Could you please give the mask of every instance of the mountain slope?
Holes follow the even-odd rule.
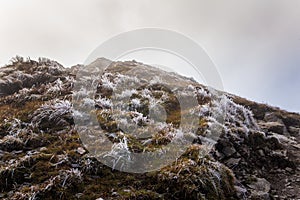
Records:
[[[203,86],[190,79],[133,61],[115,62],[100,58],[91,65],[86,67],[79,65],[69,68],[65,68],[57,62],[44,59],[37,61],[16,58],[13,63],[0,69],[0,197],[5,199],[143,199],[300,199],[299,183],[300,115],[291,113],[265,105],[257,103]],[[191,141],[183,151],[181,156],[175,161],[170,160],[169,164],[156,171],[135,174],[118,171],[117,169],[129,170],[139,168],[130,163],[133,156],[142,152],[154,152],[175,141],[182,142]],[[97,160],[98,135],[88,134],[82,136],[74,126],[78,124],[75,116],[84,114],[82,110],[77,110],[76,103],[92,107],[103,135],[114,144],[104,156],[112,158],[106,164],[114,164],[112,169]],[[76,88],[77,83],[92,75],[89,70],[103,64],[109,66],[100,73],[95,85],[96,93],[91,97],[87,95],[87,91]],[[87,145],[85,137],[94,139]],[[197,104],[191,103],[193,98]],[[183,99],[177,98],[176,93]],[[194,132],[189,130],[196,127]],[[150,167],[146,164],[143,169]]]

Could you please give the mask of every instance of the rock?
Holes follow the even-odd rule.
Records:
[[[264,123],[262,122],[258,124],[262,127],[262,129],[268,130],[267,131],[276,133],[280,134],[284,134],[286,132],[286,128],[284,124],[279,122],[268,122]]]
[[[246,197],[247,189],[246,188],[238,186],[235,186],[235,190],[237,191],[237,195],[239,199],[244,199],[245,195]]]
[[[255,192],[251,194],[251,200],[270,200],[270,195],[267,193]]]
[[[273,134],[269,137],[268,138],[268,139],[273,137],[277,139],[281,145],[282,146],[281,149],[283,146],[284,145],[292,145],[297,144],[296,139],[294,137],[290,137],[283,135],[275,133],[271,133]]]
[[[264,117],[264,121],[271,122],[276,122],[281,121],[275,113],[271,112],[267,112]]]
[[[292,145],[294,148],[299,149],[300,149],[300,144],[295,144],[297,145]]]
[[[218,151],[217,152],[216,150],[215,155],[219,160],[221,160],[225,157],[224,154]]]
[[[231,158],[226,161],[225,162],[226,165],[231,168],[239,164],[239,163],[241,159],[242,158]]]
[[[275,150],[277,151],[272,151],[271,154],[272,155],[280,157],[285,157],[283,158],[287,157],[287,150]]]
[[[230,157],[231,156],[235,153],[236,153],[236,152],[235,148],[231,146],[232,147],[225,147],[222,152],[226,157]]]
[[[256,131],[258,132],[254,132],[249,135],[249,141],[251,146],[255,148],[264,148],[266,145],[265,134],[262,132]]]
[[[231,157],[234,153],[235,155],[236,151],[232,144],[229,141],[221,140],[216,144],[216,149],[223,154],[224,154],[225,157]]]
[[[251,194],[252,199],[263,200],[269,200],[270,198],[269,193],[271,186],[271,185],[266,179],[262,178],[257,178],[256,182],[253,183],[249,185],[248,186],[252,189]]]
[[[288,167],[285,168],[286,171],[291,173],[293,170],[292,168]]]
[[[70,101],[80,68],[85,68],[81,76],[90,76],[90,71],[81,64],[65,70],[56,63],[47,60],[19,62],[0,69],[0,167],[4,166],[0,174],[0,198],[21,199],[36,194],[36,198],[42,199],[50,195],[54,199],[60,199],[63,191],[63,198],[94,199],[100,200],[107,199],[230,199],[269,199],[276,196],[280,199],[300,199],[297,186],[300,182],[296,169],[297,153],[300,147],[297,141],[300,130],[300,114],[291,113],[266,105],[253,102],[222,92],[214,91],[190,79],[174,74],[169,74],[136,62],[114,62],[104,59],[98,59],[94,65],[110,65],[99,83],[94,82],[97,86],[96,97],[104,101],[97,103],[95,114],[104,113],[98,119],[104,135],[117,147],[122,144],[121,150],[126,150],[124,156],[118,148],[111,149],[109,144],[101,146],[99,135],[87,132],[88,140],[96,142],[92,149],[83,146],[77,131],[73,129],[74,122],[73,117],[82,114],[72,112],[72,106]],[[176,112],[180,107],[171,89],[156,81],[148,87],[150,80],[138,77],[156,77],[156,75],[171,83],[167,85],[176,88],[176,92],[196,92],[197,100],[201,108],[198,114],[198,104],[195,111],[201,118],[199,131],[188,141],[193,141],[191,147],[175,161],[157,171],[143,174],[125,173],[112,170],[92,156],[91,150],[99,146],[112,151],[107,158],[117,165],[121,165],[131,152],[154,152],[160,149],[172,139],[174,131],[180,124],[183,112]],[[168,126],[146,127],[147,131],[143,131],[144,127],[138,125],[137,134],[132,134],[128,131],[121,131],[109,102],[113,99],[114,88],[119,88],[118,84],[128,80],[130,84],[132,80],[140,82],[139,88],[124,88],[124,93],[131,99],[140,99],[142,103],[140,107],[136,103],[124,117],[129,116],[128,120],[137,119],[132,113],[140,112],[142,118],[151,118],[148,102],[162,101],[167,97],[168,101],[161,104],[166,112],[166,117],[162,116],[162,123],[166,120]],[[22,123],[18,124],[2,123],[4,118],[11,121],[11,117],[19,119]],[[76,91],[78,97],[85,97],[86,90]],[[268,177],[269,182],[265,179],[253,179],[253,175]],[[202,138],[216,135],[208,143],[212,148]],[[141,167],[133,161],[128,164],[132,167]],[[128,105],[115,101],[111,101],[123,107]],[[148,133],[153,129],[155,134],[148,138]],[[191,137],[181,137],[182,130],[178,134],[183,140]],[[90,117],[83,117],[88,123]],[[118,143],[121,138],[127,141]],[[77,185],[82,179],[84,184]],[[92,125],[97,130],[99,125]],[[86,103],[93,102],[91,98]],[[274,186],[270,192],[270,185]],[[127,124],[127,119],[122,122]]]
[[[300,119],[299,114],[294,113],[290,113],[288,114],[284,116],[283,116],[282,120],[283,122],[286,126],[287,127],[293,126],[294,127],[299,127],[300,125]]]
[[[288,130],[290,134],[291,135],[295,137],[300,135],[300,128],[295,128],[297,127],[290,126],[288,129]]]
[[[282,148],[282,145],[279,140],[276,136],[277,135],[270,135],[272,136],[268,136],[267,139],[267,144],[269,148],[273,150],[277,150]]]
[[[264,152],[261,148],[260,150],[258,150],[259,155],[263,157],[264,156],[265,156]]]

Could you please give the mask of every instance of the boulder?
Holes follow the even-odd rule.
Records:
[[[280,134],[284,134],[286,132],[286,128],[284,124],[279,122],[262,122],[258,124],[260,125],[260,127],[264,130],[269,131],[267,132],[272,132]]]

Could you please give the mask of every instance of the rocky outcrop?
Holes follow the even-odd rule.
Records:
[[[95,99],[81,97],[87,94],[85,90],[74,90],[80,72],[82,77],[90,75],[89,71],[84,71],[84,66],[78,65],[71,68],[65,68],[57,62],[44,59],[38,61],[26,60],[18,57],[10,64],[0,69],[0,198],[7,199],[299,199],[300,167],[300,116],[296,113],[291,113],[266,105],[254,102],[229,94],[208,88],[190,79],[133,61],[123,62],[114,62],[104,59],[98,59],[93,65],[104,63],[109,66],[101,75],[96,85]],[[75,126],[74,116],[85,116],[81,110],[74,109],[72,104],[77,103],[95,108],[94,113],[103,133],[114,145],[110,152],[104,156],[110,157],[116,168],[125,169],[132,158],[132,153],[153,152],[174,141],[184,142],[186,139],[192,141],[179,158],[156,171],[135,174],[118,171],[103,164],[90,152],[100,144],[97,135],[85,134],[93,142],[90,146],[84,145],[82,137]],[[185,113],[191,113],[198,117],[195,131],[191,133],[192,122],[183,127],[183,116],[192,116]],[[184,99],[191,92],[196,101],[193,109],[184,108],[181,103],[191,103]],[[176,98],[176,92],[182,95],[182,100]],[[139,131],[133,132],[131,127],[135,127]],[[132,83],[140,87],[131,88]],[[82,100],[73,102],[76,97]]]

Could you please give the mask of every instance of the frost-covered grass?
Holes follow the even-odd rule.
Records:
[[[50,129],[52,128],[61,129],[69,125],[72,119],[72,106],[70,101],[66,100],[56,100],[54,101],[50,101],[50,102],[43,105],[33,113],[32,124],[43,129]]]
[[[109,158],[107,159],[111,160],[113,169],[115,169],[117,165],[119,167],[117,168],[122,170],[122,169],[126,170],[127,167],[130,167],[130,163],[132,162],[131,157],[131,151],[130,153],[128,146],[127,139],[125,136],[121,139],[120,139],[119,143],[114,143],[112,146],[111,151],[107,153],[104,157],[105,158]]]
[[[129,67],[105,72],[100,79],[91,80],[95,77],[83,77],[81,81],[94,88],[75,90],[72,103],[80,104],[83,109],[73,110],[71,102],[67,100],[71,96],[66,96],[75,81],[72,77],[66,74],[60,75],[65,70],[57,63],[46,59],[42,59],[35,63],[33,69],[43,73],[30,74],[28,68],[21,63],[25,61],[16,59],[15,63],[19,67],[12,76],[8,76],[4,81],[0,78],[0,84],[12,83],[17,80],[22,81],[46,74],[52,77],[58,75],[52,81],[19,89],[9,97],[12,103],[16,99],[22,100],[20,106],[2,106],[1,116],[8,120],[0,126],[6,135],[1,135],[0,146],[4,167],[0,169],[1,184],[0,188],[4,190],[5,195],[10,191],[16,192],[10,195],[10,199],[46,199],[51,196],[56,199],[67,199],[78,198],[95,199],[101,196],[105,199],[113,198],[126,199],[170,199],[174,198],[199,199],[226,199],[233,194],[233,176],[230,170],[211,158],[210,153],[220,134],[227,133],[233,134],[232,129],[242,127],[245,132],[256,127],[252,114],[248,109],[233,102],[229,96],[219,94],[190,80],[175,75],[169,76],[162,73],[162,77],[140,76],[126,71]],[[95,112],[101,129],[98,133],[108,138],[112,144],[104,156],[112,165],[116,169],[125,169],[134,166],[134,160],[133,153],[150,152],[158,152],[160,156],[168,151],[162,148],[172,142],[179,145],[194,141],[192,145],[172,164],[152,173],[137,175],[125,173],[110,169],[88,153],[89,149],[82,146],[78,133],[73,129],[72,122],[74,116],[86,119],[88,127],[90,118],[85,116]],[[180,93],[181,97],[193,97],[198,103],[196,108],[181,110],[175,93]],[[195,117],[199,127],[195,132],[190,126],[193,120],[181,127],[182,116]],[[86,131],[87,137],[97,145],[102,138],[95,133]],[[11,69],[1,71],[1,76],[5,76]],[[34,104],[33,99],[38,100],[35,106],[28,106],[28,102]],[[164,83],[169,80],[165,77],[172,78],[169,85]],[[90,89],[97,89],[97,93],[93,94]],[[85,153],[79,153],[78,148],[83,149]],[[85,108],[89,108],[91,112],[84,112]],[[5,144],[13,149],[6,149]],[[22,109],[22,116],[18,110]],[[24,110],[25,107],[32,111]]]
[[[158,173],[158,178],[161,183],[161,187],[167,188],[172,194],[167,198],[178,198],[183,196],[187,196],[192,199],[224,199],[226,195],[229,195],[234,193],[233,183],[234,177],[230,170],[221,164],[215,161],[210,159],[208,156],[204,157],[200,157],[201,148],[204,148],[199,145],[192,145],[187,151],[182,158],[178,159],[173,165],[165,167]]]
[[[95,100],[89,99],[89,101],[83,99],[82,104],[96,107],[101,111],[97,112],[98,119],[104,128],[113,139],[114,144],[111,151],[106,155],[112,159],[114,166],[122,162],[124,164],[127,158],[127,165],[131,162],[130,152],[134,149],[140,151],[155,151],[172,141],[179,145],[189,141],[186,140],[201,140],[205,147],[203,153],[207,155],[222,134],[230,132],[231,128],[236,127],[243,127],[246,132],[257,127],[251,111],[244,107],[235,103],[226,95],[203,86],[189,84],[183,87],[175,87],[171,89],[160,83],[166,78],[155,77],[145,85],[139,83],[136,77],[134,76],[109,73],[105,73],[100,79],[98,88],[108,89],[110,92],[106,90],[100,90]],[[175,92],[180,93],[181,97],[194,97],[198,102],[198,106],[192,109],[175,112],[176,100]],[[194,116],[199,117],[199,128],[200,132],[194,132],[190,127],[179,127],[180,121],[180,114],[187,113],[184,115],[192,117]],[[151,110],[158,107],[163,108],[168,120],[162,128],[162,123],[150,115]],[[120,137],[119,131],[123,132],[126,135]],[[124,138],[128,138],[125,143]]]
[[[77,183],[75,184],[82,182],[82,176],[83,176],[80,170],[72,168],[73,169],[61,171],[61,179],[63,180],[61,184],[62,187],[65,187],[71,184]]]
[[[57,94],[61,94],[61,93],[63,89],[63,83],[60,78],[58,79],[53,83],[51,87],[47,89],[46,93],[49,94],[54,94],[52,95]]]
[[[258,126],[255,119],[254,118],[252,112],[248,109],[241,105],[234,103],[232,99],[231,99],[225,95],[222,95],[219,99],[215,100],[212,101],[212,104],[209,111],[210,115],[208,118],[208,123],[209,127],[208,130],[212,132],[219,132],[218,136],[219,136],[223,133],[228,133],[233,128],[235,128],[242,127],[246,135],[248,134],[249,130],[258,130]],[[202,111],[206,112],[206,109],[202,110]]]

